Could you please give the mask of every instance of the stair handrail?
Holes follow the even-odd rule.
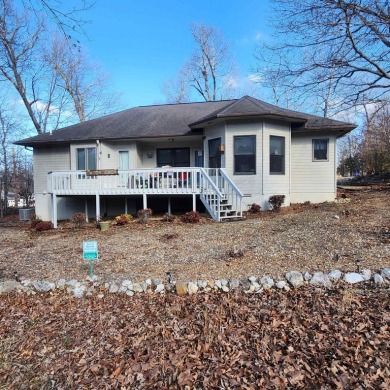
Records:
[[[221,202],[223,195],[216,185],[207,173],[205,169],[200,168],[201,178],[201,191],[200,195],[203,202],[213,219],[220,223],[220,208]],[[214,201],[210,201],[210,195],[206,191],[210,189],[214,193],[212,194],[217,198],[212,200]],[[203,180],[207,181],[207,186],[203,185]]]
[[[224,178],[230,185],[234,190],[239,197],[241,198],[244,196],[243,194],[237,186],[227,174],[224,168],[220,168],[220,170],[221,174]]]

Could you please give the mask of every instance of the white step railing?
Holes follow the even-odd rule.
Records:
[[[231,179],[226,173],[225,169],[219,168],[203,168],[203,174],[206,175],[218,190],[221,195],[220,202],[222,201],[226,204],[230,206],[234,213],[233,217],[242,217],[242,202],[243,194]],[[212,206],[213,209],[217,210],[216,215],[219,222],[221,218],[221,206],[214,204]],[[214,196],[215,201],[217,201],[219,197]]]
[[[203,203],[213,219],[218,222],[220,222],[221,210],[221,203],[223,196],[217,186],[212,179],[208,174],[206,169],[200,167],[200,182],[201,188],[200,197]]]

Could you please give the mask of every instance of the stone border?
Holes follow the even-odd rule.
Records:
[[[121,284],[100,282],[98,276],[88,277],[83,281],[61,279],[56,282],[31,280],[7,280],[0,282],[0,293],[8,293],[13,291],[22,292],[32,295],[38,293],[56,290],[64,290],[75,297],[79,298],[96,294],[98,298],[103,298],[106,293],[120,293],[132,296],[138,293],[152,293],[156,294],[175,293],[180,296],[191,295],[200,292],[209,292],[214,291],[221,292],[240,291],[246,294],[260,294],[267,289],[280,289],[286,291],[306,285],[325,288],[331,288],[334,284],[342,282],[348,285],[367,282],[371,282],[378,286],[386,285],[390,286],[390,268],[385,268],[374,274],[368,269],[364,269],[360,272],[351,272],[343,273],[339,270],[335,269],[328,273],[318,272],[312,274],[308,272],[290,271],[285,274],[285,279],[277,281],[268,276],[259,277],[251,276],[243,280],[233,279],[225,279],[190,281],[186,282],[180,281],[163,282],[159,279],[148,279],[140,283],[136,283],[129,280],[123,280]]]

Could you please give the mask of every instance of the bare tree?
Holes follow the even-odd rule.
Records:
[[[390,106],[388,102],[383,102],[371,108],[370,112],[366,107],[366,120],[364,125],[363,134],[364,137],[361,143],[360,147],[362,158],[364,162],[366,171],[369,173],[377,173],[390,171]]]
[[[60,36],[56,36],[53,41],[52,45],[46,50],[45,59],[48,65],[56,75],[56,85],[71,99],[73,108],[77,115],[80,122],[90,119],[99,115],[106,114],[116,110],[119,106],[119,98],[117,94],[110,92],[107,84],[108,79],[98,66],[89,62],[85,53],[81,47],[75,47],[69,44],[68,40]]]
[[[35,104],[37,100],[33,98],[35,90],[37,86],[37,70],[35,64],[37,54],[38,40],[43,31],[43,24],[39,19],[35,25],[31,25],[28,14],[24,13],[20,17],[17,13],[9,0],[0,0],[0,74],[11,83],[21,98],[27,110],[29,116],[38,134],[43,132],[42,127],[37,117]]]
[[[333,97],[337,96],[336,102],[339,107],[348,107],[362,101],[381,98],[389,95],[390,81],[390,9],[388,0],[275,0],[274,18],[273,24],[277,32],[277,40],[275,44],[265,44],[258,49],[258,58],[260,62],[258,70],[261,74],[267,76],[263,70],[267,63],[267,71],[271,78],[273,73],[272,65],[277,65],[276,70],[279,74],[279,80],[282,85],[290,85],[293,80],[295,88],[300,88],[307,93],[318,91],[318,85],[325,85]]]
[[[224,39],[221,33],[213,27],[199,23],[190,25],[191,32],[196,46],[190,58],[179,72],[176,80],[165,83],[163,91],[167,98],[167,102],[176,103],[190,100],[190,92],[193,91],[205,101],[212,101],[231,98],[234,94],[235,90],[235,65],[229,50],[229,45]]]
[[[80,42],[74,38],[74,34],[84,34],[84,27],[87,22],[83,17],[86,12],[95,5],[95,1],[91,0],[78,0],[78,2],[69,2],[65,0],[23,0],[22,2],[25,8],[30,10],[39,17],[42,13],[46,14],[48,18],[54,22],[54,23],[67,39],[73,40],[73,45],[77,46]]]

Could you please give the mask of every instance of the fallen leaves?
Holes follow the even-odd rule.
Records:
[[[184,298],[173,295],[124,298],[115,294],[99,299],[92,297],[76,300],[63,293],[30,296],[14,294],[0,296],[0,382],[6,388],[157,388],[202,388],[251,389],[255,387],[270,388],[385,388],[390,385],[388,364],[390,353],[388,346],[390,301],[388,289],[318,291],[308,287],[286,293],[278,291],[266,292],[260,297],[240,294],[198,294]],[[347,293],[349,297],[348,305],[340,304]]]

